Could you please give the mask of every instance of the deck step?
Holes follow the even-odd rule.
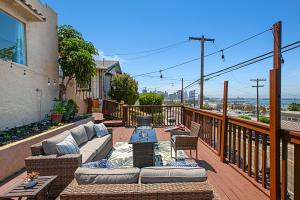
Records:
[[[109,121],[105,121],[103,122],[105,126],[110,127],[122,127],[123,125],[123,124],[122,120],[107,120]]]

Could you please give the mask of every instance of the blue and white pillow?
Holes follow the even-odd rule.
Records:
[[[97,137],[102,137],[109,134],[108,130],[104,124],[102,123],[98,124],[94,124],[94,127]]]
[[[56,149],[59,155],[72,154],[79,154],[80,152],[79,148],[75,140],[72,136],[71,134],[69,135],[61,142],[57,144],[56,145]]]
[[[113,166],[112,162],[106,159],[101,159],[101,160],[93,162],[89,162],[89,163],[82,164],[82,167],[87,168],[113,168]]]

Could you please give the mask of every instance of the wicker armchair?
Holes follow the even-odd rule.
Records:
[[[198,159],[197,154],[198,153],[197,151],[198,137],[201,126],[197,123],[192,121],[191,124],[191,132],[178,130],[171,131],[171,158],[172,156],[172,148],[174,149],[175,153],[175,157],[177,160],[177,150],[196,150],[196,159]]]
[[[93,200],[104,199],[117,200],[122,199],[133,200],[137,199],[170,200],[176,199],[187,200],[197,200],[204,199],[206,200],[215,199],[216,195],[212,186],[206,182],[195,182],[173,183],[166,183],[144,184],[102,184],[84,185],[80,185],[74,180],[60,195],[60,200]]]
[[[152,122],[152,116],[136,116],[136,128],[143,127],[147,127],[151,128],[153,127]]]

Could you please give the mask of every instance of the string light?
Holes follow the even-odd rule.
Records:
[[[224,62],[225,58],[224,51],[222,48],[221,53],[222,54],[221,57]]]
[[[54,79],[54,85],[56,85],[56,79]]]
[[[48,86],[50,86],[50,78],[48,78]]]
[[[13,66],[11,61],[10,66],[11,69]]]
[[[25,69],[23,74],[24,74],[25,77],[26,75],[26,71]]]
[[[160,78],[162,79],[163,78],[162,71],[161,69],[160,71]]]
[[[284,60],[282,55],[281,58],[281,63],[284,64]]]

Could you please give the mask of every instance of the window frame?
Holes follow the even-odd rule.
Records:
[[[0,8],[0,12],[2,12],[9,16],[10,17],[14,19],[20,23],[22,23],[24,27],[24,44],[25,56],[24,54],[25,58],[25,63],[23,64],[12,61],[11,62],[15,64],[20,65],[28,66],[28,61],[27,46],[27,25],[25,21],[26,20],[21,19],[16,17],[4,10]],[[3,59],[0,58],[2,61]]]

